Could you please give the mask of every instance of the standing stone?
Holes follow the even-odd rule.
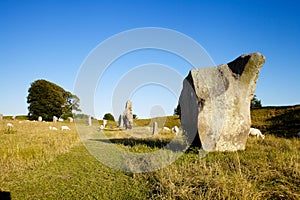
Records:
[[[58,119],[56,116],[53,116],[53,123],[56,123]]]
[[[68,119],[69,123],[73,123],[74,119],[72,117],[68,117]]]
[[[124,125],[126,129],[132,129],[133,121],[132,107],[132,103],[129,99],[126,103],[125,110],[123,116]]]
[[[159,131],[158,128],[158,124],[159,123],[155,122],[153,124],[153,133],[152,131],[153,135],[157,135]]]
[[[105,128],[107,124],[107,120],[103,120],[103,127]]]
[[[42,122],[42,117],[40,115],[38,118],[39,123],[40,122]]]
[[[119,117],[118,122],[118,126],[119,128],[123,128],[124,127],[123,118],[125,117],[121,114]]]
[[[88,115],[86,121],[86,125],[88,126],[92,126],[92,122],[91,117],[92,116]]]
[[[4,120],[3,119],[3,114],[0,114],[0,121]]]
[[[181,112],[181,124],[183,128],[183,134],[185,134],[190,142],[194,142],[198,140],[198,144],[206,151],[229,151],[244,150],[251,123],[250,112],[250,102],[254,95],[257,80],[260,69],[265,62],[265,57],[259,53],[250,53],[252,54],[243,55],[228,64],[223,64],[217,67],[209,68],[192,69],[187,77],[183,80],[183,87],[179,101]]]

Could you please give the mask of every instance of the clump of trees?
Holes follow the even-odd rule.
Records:
[[[29,110],[28,117],[29,119],[33,120],[38,118],[38,116],[42,116],[43,120],[50,121],[53,119],[53,116],[61,117],[65,119],[69,117],[73,116],[72,111],[81,111],[79,108],[79,103],[80,101],[78,97],[70,92],[66,91],[61,87],[51,82],[44,80],[35,80],[31,85],[28,91],[27,102],[29,104],[28,109]]]
[[[253,100],[252,98],[250,108],[252,109],[261,108],[262,107],[261,100],[258,99],[256,95],[254,95]]]
[[[103,118],[105,120],[115,121],[114,116],[110,113],[106,113]]]

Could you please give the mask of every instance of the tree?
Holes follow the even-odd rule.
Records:
[[[181,109],[180,108],[180,104],[178,104],[176,108],[175,107],[173,115],[180,115]]]
[[[137,119],[137,114],[133,114],[133,119]]]
[[[79,98],[75,95],[74,95],[55,84],[51,82],[44,80],[35,80],[31,85],[28,91],[29,93],[27,97],[27,103],[29,104],[28,109],[29,110],[28,117],[30,119],[36,119],[40,116],[47,121],[51,121],[54,116],[60,117],[64,115],[72,115],[72,110],[79,110]]]
[[[110,113],[106,113],[103,118],[103,119],[113,121],[115,121],[114,116]]]
[[[251,108],[252,109],[261,108],[262,107],[261,100],[257,99],[257,97],[255,94],[253,98],[251,101],[250,109]]]

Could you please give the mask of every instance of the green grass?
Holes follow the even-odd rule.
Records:
[[[117,171],[106,166],[89,153],[79,140],[73,124],[59,123],[55,126],[68,125],[72,130],[68,132],[56,131],[49,131],[48,123],[8,121],[6,120],[0,121],[0,191],[10,192],[12,199],[161,199],[300,199],[300,138],[290,137],[291,132],[297,129],[298,117],[298,107],[292,113],[289,107],[286,111],[267,108],[253,111],[253,126],[266,128],[266,139],[262,140],[252,137],[248,139],[245,151],[231,152],[216,152],[205,154],[197,149],[184,154],[177,160],[165,168],[152,172],[136,174]],[[105,129],[104,133],[114,145],[132,152],[150,152],[158,150],[175,136],[171,133],[161,131],[157,137],[147,133],[143,133],[143,137],[118,129]],[[281,134],[272,128],[276,127],[271,119],[278,116],[283,116],[282,118],[276,118],[277,122],[293,121],[296,123],[281,125],[285,127],[290,126],[291,130]],[[167,117],[165,126],[172,127],[178,124],[179,120],[177,116]],[[154,120],[140,119],[135,121],[135,127],[149,125]],[[7,133],[6,122],[14,123],[13,131]],[[94,130],[95,137],[100,133],[96,131],[98,124],[90,128]],[[106,145],[103,140],[98,140],[99,145]],[[295,118],[284,117],[286,113]]]

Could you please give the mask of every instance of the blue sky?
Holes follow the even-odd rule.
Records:
[[[32,0],[23,1],[1,0],[0,5],[0,112],[6,115],[28,114],[26,99],[30,84],[37,79],[45,79],[55,83],[72,92],[80,67],[91,51],[102,42],[114,35],[130,29],[146,27],[162,27],[180,32],[192,38],[205,48],[216,65],[229,62],[244,53],[260,52],[266,56],[266,63],[262,69],[257,83],[256,94],[262,101],[262,105],[289,105],[300,104],[299,81],[300,68],[298,57],[300,53],[300,39],[299,35],[300,23],[300,2],[296,0],[292,1],[265,1],[261,0],[245,1],[241,0],[223,1],[178,1],[174,0],[156,1],[110,1]],[[103,76],[95,90],[95,113],[96,118],[102,118],[105,113],[112,112],[115,116],[120,114],[118,109],[114,110],[112,103],[113,91],[121,77],[134,68],[145,63],[161,63],[170,66],[185,78],[192,66],[175,56],[155,51],[143,51],[115,61]],[[166,88],[154,84],[144,86],[133,92],[130,97],[133,102],[133,110],[140,118],[152,116],[153,109],[170,116],[177,102],[177,97]]]

